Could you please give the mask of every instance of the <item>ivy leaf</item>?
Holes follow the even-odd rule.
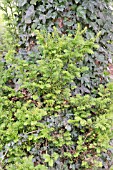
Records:
[[[27,0],[18,0],[18,5],[19,7],[23,7],[27,2]]]
[[[35,3],[39,0],[31,0],[30,3],[30,4],[35,5],[37,4]]]
[[[38,8],[39,11],[44,12],[45,12],[46,9],[45,8],[43,5],[40,5]],[[50,13],[50,10],[49,11]]]
[[[40,14],[39,19],[43,21],[43,24],[45,24],[46,20],[46,15],[42,14]]]
[[[51,3],[53,3],[53,0],[47,0]]]
[[[86,10],[83,10],[85,9],[81,6],[80,5],[77,9],[77,16],[82,18],[85,19],[86,19]]]
[[[25,22],[26,24],[30,24],[32,22],[32,18],[34,15],[35,14],[34,5],[31,5],[26,12],[25,18]]]
[[[65,24],[69,26],[71,26],[75,23],[72,21],[66,21]]]

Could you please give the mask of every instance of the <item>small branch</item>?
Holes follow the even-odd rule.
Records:
[[[9,150],[7,149],[2,159],[1,160],[2,163],[7,154]]]
[[[37,132],[39,130],[36,130],[26,133],[23,134],[31,134]]]

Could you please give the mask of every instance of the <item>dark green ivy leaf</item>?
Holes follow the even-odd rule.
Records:
[[[77,8],[77,13],[78,17],[82,17],[80,18],[86,19],[86,10],[82,8],[84,7],[80,6]]]
[[[24,6],[27,2],[27,0],[18,0],[18,4],[20,7]]]
[[[32,16],[33,17],[35,13],[34,7],[35,6],[31,5],[26,12],[25,18],[25,22],[26,24],[30,24],[32,20]]]

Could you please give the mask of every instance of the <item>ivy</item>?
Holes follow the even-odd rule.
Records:
[[[37,38],[38,52],[36,56],[37,59],[35,63],[25,59],[20,56],[18,57],[14,50],[10,50],[5,57],[6,64],[8,68],[1,67],[1,81],[0,87],[1,91],[0,106],[0,154],[1,168],[9,170],[18,169],[18,170],[25,169],[34,169],[38,170],[55,169],[91,169],[94,167],[98,168],[102,166],[102,163],[100,159],[101,152],[106,152],[109,145],[109,142],[112,136],[111,128],[113,123],[112,109],[113,87],[112,83],[106,85],[106,88],[102,85],[97,89],[93,92],[97,94],[97,98],[90,95],[73,94],[77,86],[75,82],[75,78],[80,78],[82,73],[89,69],[86,67],[78,65],[78,62],[82,62],[87,54],[93,54],[94,49],[98,48],[98,44],[95,42],[97,37],[93,39],[87,40],[83,36],[86,30],[81,30],[79,26],[74,35],[69,33],[68,35],[61,35],[59,31],[55,28],[52,34],[45,31],[35,31]],[[19,85],[15,88],[13,81]]]
[[[85,65],[89,66],[89,71],[84,72],[84,74],[81,74],[81,78],[76,79],[78,89],[77,87],[75,93],[80,93],[85,94],[92,93],[92,88],[97,88],[100,83],[104,85],[108,82],[108,78],[106,75],[106,71],[108,64],[112,57],[113,51],[112,40],[113,42],[113,33],[112,29],[113,19],[112,10],[109,5],[111,1],[101,0],[91,1],[93,0],[73,0],[69,1],[65,0],[41,0],[43,1],[38,0],[26,1],[27,0],[21,1],[22,0],[15,1],[11,0],[10,2],[13,6],[13,8],[9,6],[9,1],[5,0],[2,4],[4,4],[3,8],[7,13],[7,8],[16,9],[12,12],[13,14],[13,22],[9,23],[10,27],[12,25],[16,29],[16,33],[19,37],[19,43],[21,47],[19,51],[23,56],[25,58],[30,61],[35,62],[36,60],[35,53],[38,53],[34,31],[36,29],[41,30],[46,28],[48,32],[53,32],[53,26],[56,26],[62,34],[73,33],[74,35],[74,31],[77,27],[77,23],[81,24],[83,28],[86,27],[88,28],[85,37],[87,39],[93,38],[101,30],[101,37],[97,40],[100,47],[94,54],[87,55],[82,62],[78,63],[80,66]],[[6,17],[9,17],[7,21],[12,21],[12,17],[6,13]]]

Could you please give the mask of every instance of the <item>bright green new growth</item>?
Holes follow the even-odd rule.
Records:
[[[94,98],[88,95],[83,96],[81,95],[74,95],[74,91],[76,88],[76,84],[74,83],[74,79],[81,76],[81,73],[88,69],[87,67],[78,67],[77,63],[83,60],[86,54],[92,54],[94,48],[98,48],[98,44],[95,44],[95,39],[88,40],[84,40],[83,35],[84,31],[81,31],[79,27],[75,35],[76,36],[68,35],[60,35],[55,28],[52,34],[42,31],[43,32],[36,31],[38,48],[39,52],[37,57],[38,59],[35,64],[29,61],[21,59],[21,56],[15,56],[14,51],[9,51],[5,58],[6,59],[6,63],[9,67],[1,72],[2,82],[0,85],[1,90],[0,107],[0,144],[1,162],[2,168],[9,170],[17,169],[20,170],[28,168],[32,170],[35,164],[35,169],[44,170],[52,168],[62,170],[71,168],[72,170],[79,169],[86,169],[96,167],[101,167],[101,162],[98,160],[102,151],[106,151],[111,137],[112,115],[112,102],[113,88],[111,83],[105,88],[102,86],[95,92],[98,97]],[[13,86],[13,81],[15,81],[19,88]]]
[[[100,48],[94,50],[94,54],[90,54],[85,56],[84,60],[79,63],[79,67],[84,65],[89,67],[89,70],[84,72],[81,77],[75,80],[77,86],[76,93],[87,94],[92,94],[92,90],[102,84],[106,86],[109,78],[107,71],[107,67],[112,58],[113,52],[113,29],[112,31],[113,19],[112,10],[110,7],[110,2],[113,0],[53,0],[1,0],[0,6],[4,14],[7,25],[8,30],[13,34],[12,38],[15,39],[19,38],[18,40],[20,47],[18,50],[22,57],[28,61],[32,61],[33,63],[37,60],[35,54],[38,53],[36,42],[35,34],[33,33],[35,29],[41,30],[45,27],[48,32],[53,32],[53,26],[56,26],[59,30],[61,34],[65,34],[70,33],[74,34],[75,29],[77,29],[77,23],[81,24],[82,28],[87,27],[86,34],[83,36],[87,39],[94,37],[100,30],[102,36],[97,40],[98,44],[99,44]]]

